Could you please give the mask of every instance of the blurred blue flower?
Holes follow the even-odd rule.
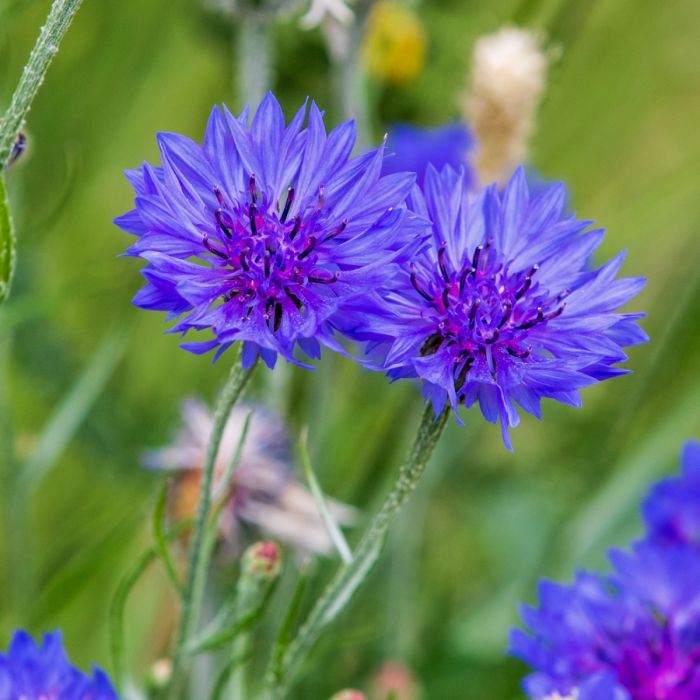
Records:
[[[117,700],[117,695],[106,675],[95,667],[92,678],[70,664],[63,647],[61,632],[45,633],[41,646],[37,645],[29,634],[20,630],[15,632],[7,654],[0,654],[0,700]]]
[[[432,244],[415,255],[409,268],[378,293],[373,305],[368,303],[356,320],[355,337],[371,341],[374,367],[387,370],[390,378],[417,377],[423,380],[425,397],[439,414],[448,399],[456,414],[460,402],[468,407],[478,401],[484,417],[493,423],[500,419],[504,441],[510,449],[508,429],[520,422],[516,404],[540,418],[540,398],[548,397],[576,406],[580,405],[579,388],[626,372],[614,365],[627,359],[622,347],[648,340],[636,322],[644,314],[619,314],[614,311],[635,296],[645,284],[642,278],[615,279],[623,260],[622,253],[599,269],[588,269],[589,258],[603,239],[603,230],[586,231],[592,222],[562,216],[566,190],[559,184],[530,197],[524,169],[520,168],[501,192],[495,184],[476,194],[469,193],[467,174],[447,167],[440,173],[429,166],[422,193],[416,186],[408,203],[416,214],[433,222]]]
[[[395,124],[388,130],[387,151],[382,170],[383,174],[389,174],[405,171],[411,171],[417,173],[417,183],[422,186],[428,165],[433,165],[437,170],[442,170],[444,166],[449,165],[455,169],[465,168],[467,184],[473,186],[476,182],[476,177],[468,161],[468,156],[474,145],[472,134],[464,124],[457,122],[429,129],[416,127],[406,124]]]
[[[525,690],[535,699],[572,696],[580,700],[590,697],[583,692],[593,678],[604,678],[600,691],[590,696],[591,700],[695,700],[700,696],[700,553],[695,542],[682,539],[659,538],[655,522],[643,540],[634,544],[629,551],[612,550],[610,556],[614,572],[606,577],[589,573],[579,573],[572,585],[564,586],[545,580],[539,586],[539,609],[524,607],[522,617],[531,634],[515,629],[511,635],[511,653],[531,665],[536,671],[525,679]],[[680,497],[681,508],[700,510],[700,490],[683,493],[677,489],[671,498]],[[658,504],[667,504],[669,497],[666,480],[652,489],[645,506],[645,512],[658,499]],[[697,457],[698,443],[688,443],[685,455]]]
[[[681,460],[683,473],[681,477],[662,480],[652,489],[643,506],[643,512],[648,531],[647,538],[660,544],[670,544],[687,543],[700,547],[700,442],[690,441],[685,445]]]
[[[202,146],[181,135],[166,133],[157,135],[163,167],[144,166],[126,173],[136,193],[135,208],[114,222],[139,239],[127,252],[148,261],[143,273],[147,283],[133,299],[138,307],[169,312],[170,318],[184,315],[171,332],[211,329],[213,339],[182,345],[197,354],[217,348],[216,357],[238,339],[243,341],[243,365],[249,367],[258,354],[272,368],[278,354],[293,363],[296,344],[310,357],[318,358],[321,344],[341,351],[333,333],[347,303],[375,288],[403,259],[425,225],[407,214],[403,203],[416,177],[408,172],[381,177],[384,146],[351,159],[355,138],[355,125],[349,121],[326,134],[321,111],[312,103],[305,130],[306,104],[287,126],[275,96],[268,93],[248,126],[248,109],[236,118],[225,108],[213,108]]]

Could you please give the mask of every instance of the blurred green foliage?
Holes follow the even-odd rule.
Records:
[[[694,0],[588,0],[514,1],[430,0],[417,6],[430,40],[424,73],[409,87],[371,90],[377,138],[395,119],[430,125],[457,117],[473,39],[515,18],[546,26],[558,51],[532,149],[532,164],[545,176],[569,183],[572,208],[609,229],[602,256],[629,247],[624,272],[649,276],[648,286],[633,308],[646,310],[651,343],[630,352],[633,374],[585,391],[582,411],[547,404],[542,423],[527,416],[514,435],[515,455],[504,450],[497,431],[471,412],[465,427],[451,425],[424,483],[392,534],[388,556],[311,658],[294,697],[323,699],[342,686],[363,686],[384,660],[401,658],[415,669],[429,699],[462,700],[518,698],[523,667],[502,655],[519,600],[532,599],[539,575],[569,577],[576,566],[603,565],[606,546],[625,541],[638,531],[638,502],[650,480],[675,468],[681,441],[700,434],[700,136],[700,54],[697,49],[700,9]],[[191,393],[212,397],[227,368],[181,351],[160,317],[129,306],[139,283],[138,262],[118,258],[130,240],[110,220],[130,206],[131,193],[121,170],[157,158],[155,131],[173,130],[198,138],[215,101],[239,108],[232,62],[235,29],[193,0],[87,0],[74,23],[29,116],[31,155],[7,177],[18,239],[18,266],[12,299],[0,313],[0,419],[13,444],[3,444],[0,631],[3,646],[14,625],[37,631],[61,626],[74,659],[108,665],[107,609],[120,575],[150,540],[149,518],[158,490],[157,480],[139,467],[139,451],[166,442],[176,425],[178,401]],[[313,463],[325,491],[371,512],[404,452],[421,410],[419,393],[408,383],[393,385],[344,359],[328,356],[314,374],[282,366],[252,390],[283,410],[295,430],[307,424]],[[115,327],[126,327],[126,350],[112,378],[86,412],[31,501],[19,533],[7,489],[17,465],[34,450],[43,429]],[[335,120],[328,64],[319,32],[301,32],[293,16],[276,25],[276,90],[289,113],[308,94]],[[141,678],[166,649],[175,614],[164,572],[155,567],[135,590],[128,623],[130,661]],[[0,106],[10,95],[50,3],[45,0],[0,0]],[[291,562],[265,636],[272,638],[291,590]],[[32,589],[17,589],[17,567],[36,582]],[[9,552],[21,541],[19,563]],[[327,575],[335,563],[322,563],[320,574]]]

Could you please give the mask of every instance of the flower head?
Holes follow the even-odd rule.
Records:
[[[660,481],[651,491],[643,506],[643,512],[648,531],[648,538],[660,544],[674,544],[685,543],[700,547],[700,442],[690,441],[685,445],[681,461],[683,473],[680,478],[671,478]]]
[[[356,320],[356,335],[374,341],[383,359],[377,364],[393,378],[417,377],[423,380],[425,396],[439,414],[448,399],[456,413],[460,402],[468,407],[477,402],[487,420],[500,421],[505,442],[509,447],[508,428],[519,424],[517,405],[540,417],[540,399],[546,397],[579,406],[578,389],[625,372],[613,365],[627,359],[621,347],[646,340],[646,334],[635,324],[641,314],[619,314],[614,311],[638,293],[645,281],[639,278],[614,279],[623,260],[622,254],[597,270],[590,267],[590,256],[603,239],[603,231],[586,231],[591,222],[561,216],[565,194],[562,186],[549,187],[531,199],[523,170],[519,169],[501,193],[495,185],[473,196],[467,191],[465,173],[446,168],[439,174],[429,167],[422,193],[415,187],[410,203],[416,213],[433,222],[432,242],[392,284],[361,320]]]
[[[649,543],[638,543],[631,552],[614,551],[610,554],[616,571],[609,579],[590,574],[580,574],[571,586],[560,586],[546,581],[540,588],[540,609],[525,609],[522,616],[535,637],[516,630],[512,637],[512,653],[534,666],[538,671],[526,679],[525,688],[532,698],[541,699],[553,692],[570,693],[594,674],[606,674],[614,679],[620,697],[632,700],[694,700],[700,696],[700,592],[700,556],[684,546],[660,550]]]
[[[312,496],[292,473],[290,439],[285,425],[279,417],[262,407],[242,404],[234,408],[226,425],[217,458],[213,494],[230,500],[220,520],[220,534],[223,540],[238,548],[241,537],[241,526],[245,524],[259,528],[278,540],[291,545],[301,552],[328,554],[333,550],[333,545]],[[189,399],[182,404],[182,425],[172,445],[145,454],[144,461],[149,468],[172,470],[177,474],[169,502],[172,518],[177,521],[194,515],[199,498],[202,467],[213,425],[213,414],[205,404],[197,399]],[[329,504],[334,517],[342,524],[348,524],[355,518],[352,507],[330,500]],[[240,461],[229,484],[223,482],[236,455],[246,421],[250,415],[248,431],[240,453]]]
[[[19,630],[14,633],[8,652],[0,655],[0,700],[42,700],[55,698],[59,700],[117,700],[117,696],[107,676],[100,670],[95,668],[91,677],[70,664],[62,644],[62,636],[60,632],[44,634],[42,644],[38,645],[28,633]]]
[[[371,291],[400,259],[405,243],[414,239],[402,205],[414,178],[411,173],[381,177],[384,146],[356,158],[349,157],[355,141],[355,125],[349,121],[326,134],[321,111],[312,103],[304,130],[305,105],[287,126],[277,100],[269,93],[248,125],[248,110],[236,118],[225,107],[213,109],[202,146],[178,134],[162,133],[157,136],[163,167],[144,166],[126,174],[136,192],[135,209],[115,220],[120,227],[138,237],[128,254],[146,259],[146,284],[133,299],[142,308],[169,312],[171,318],[183,316],[172,331],[210,330],[214,339],[182,346],[199,354],[217,348],[217,356],[237,340],[243,341],[243,365],[249,367],[258,354],[272,367],[278,354],[292,362],[297,344],[310,357],[318,357],[321,344],[340,350],[333,336],[335,324],[348,302]]]
[[[445,165],[449,165],[455,169],[465,167],[468,186],[475,182],[475,178],[467,162],[467,157],[473,145],[472,135],[463,124],[457,122],[432,129],[424,129],[405,124],[397,124],[389,129],[387,147],[389,154],[384,163],[382,173],[387,174],[405,171],[415,172],[417,176],[417,183],[422,186],[428,165],[432,165],[438,170],[442,170]]]
[[[535,700],[570,695],[579,700],[695,700],[700,696],[700,555],[696,542],[681,538],[658,537],[657,522],[652,522],[646,537],[628,550],[613,550],[610,554],[614,572],[608,576],[580,572],[572,585],[564,586],[547,581],[541,582],[539,609],[525,608],[522,617],[531,634],[516,629],[511,635],[511,652],[534,667],[535,672],[525,679],[525,690]],[[652,489],[644,510],[657,499],[664,505],[669,499],[666,481]],[[691,491],[682,498],[682,507],[689,513],[692,502],[696,510],[700,509],[700,491]]]

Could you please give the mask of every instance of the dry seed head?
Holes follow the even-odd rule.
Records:
[[[483,185],[495,181],[504,182],[512,173],[517,165],[526,159],[527,142],[533,130],[535,112],[545,87],[548,61],[542,46],[544,38],[536,32],[512,27],[505,27],[477,40],[474,47],[471,76],[471,89],[464,101],[465,116],[475,132],[477,144],[476,170]]]

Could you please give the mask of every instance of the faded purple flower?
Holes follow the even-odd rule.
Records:
[[[262,407],[243,404],[235,406],[226,425],[217,457],[213,493],[230,500],[220,519],[220,535],[224,541],[239,549],[243,525],[253,526],[271,537],[294,547],[300,552],[327,555],[333,551],[333,545],[313,497],[293,473],[291,444],[286,426],[278,416]],[[182,423],[172,444],[145,454],[144,461],[147,467],[172,471],[177,475],[170,499],[170,512],[175,521],[194,515],[199,497],[202,468],[213,425],[213,413],[203,401],[192,398],[182,403]],[[355,518],[355,509],[330,498],[328,502],[333,515],[340,524],[349,525]],[[246,420],[251,413],[250,420],[239,463],[233,475],[232,483],[224,483],[227,472],[235,457]]]

